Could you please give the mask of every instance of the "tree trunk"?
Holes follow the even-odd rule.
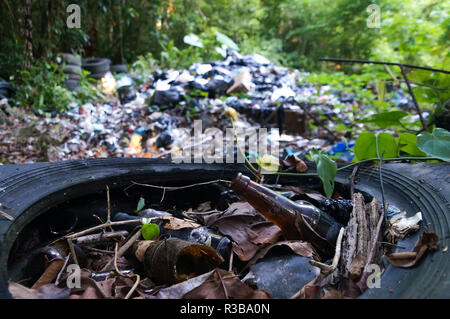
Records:
[[[19,22],[21,26],[20,31],[21,36],[24,40],[24,68],[28,70],[31,68],[31,63],[33,60],[33,45],[32,41],[33,27],[31,12],[32,5],[31,0],[23,0],[23,4],[21,12],[22,17]]]

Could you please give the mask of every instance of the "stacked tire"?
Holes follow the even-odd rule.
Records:
[[[96,58],[92,57],[94,58],[90,58],[84,59],[82,61],[82,65],[83,69],[84,69],[90,72],[89,78],[95,78],[93,79],[99,80],[105,76],[110,70],[111,61],[108,59]]]
[[[72,91],[80,87],[80,83],[82,70],[81,67],[82,63],[81,59],[71,54],[62,54],[61,57],[64,65],[63,70],[66,75],[66,79],[64,83],[67,89]]]
[[[128,73],[128,69],[126,65],[122,64],[118,64],[116,65],[112,65],[110,68],[111,73],[116,74],[126,74]]]

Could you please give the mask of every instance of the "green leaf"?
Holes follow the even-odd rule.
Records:
[[[311,156],[316,164],[317,168],[317,172],[322,181],[325,193],[328,198],[331,198],[334,190],[334,182],[337,172],[337,164],[332,160],[328,157],[326,153],[322,151],[320,152],[314,149],[311,152]]]
[[[366,131],[365,131],[360,134],[360,135],[357,140],[356,140],[354,149],[357,160],[360,161],[366,159],[373,158],[377,157],[376,148],[376,137],[374,133]]]
[[[159,227],[155,224],[146,224],[142,226],[142,235],[145,240],[151,240],[159,236],[160,235],[160,231]]]
[[[141,211],[145,206],[145,199],[141,197],[138,203],[136,211],[137,212]]]
[[[402,111],[390,111],[392,112],[388,112],[378,113],[373,115],[368,118],[363,119],[358,122],[363,123],[373,123],[380,127],[380,128],[385,129],[392,126],[397,126],[401,125],[401,124],[400,120],[408,115],[409,115],[409,113]]]
[[[384,158],[396,158],[398,155],[398,147],[397,143],[395,139],[391,134],[385,133],[381,133],[377,135],[377,157],[381,157],[384,151]]]
[[[234,41],[224,34],[220,33],[221,32],[216,31],[216,37],[217,41],[226,46],[230,49],[237,51],[239,51],[239,47],[237,45]]]
[[[436,157],[448,162],[450,161],[450,132],[444,129],[440,128],[436,128],[432,134],[427,132],[420,134],[417,138],[417,146],[420,150],[433,157]]]
[[[415,157],[427,156],[425,153],[420,150],[417,146],[417,136],[413,134],[409,133],[400,133],[399,136],[399,146],[401,151]]]

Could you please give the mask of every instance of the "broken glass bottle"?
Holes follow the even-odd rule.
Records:
[[[343,225],[334,220],[332,217],[307,202],[296,203],[281,195],[250,180],[250,178],[240,173],[232,182],[231,187],[239,196],[245,200],[269,220],[278,226],[282,231],[287,240],[302,240],[310,242],[319,253],[324,257],[328,258],[334,256],[335,246],[339,232]]]

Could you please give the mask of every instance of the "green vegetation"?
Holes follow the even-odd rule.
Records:
[[[217,34],[227,35],[237,45],[242,53],[250,53],[256,51],[281,64],[310,71],[339,69],[359,71],[368,67],[357,65],[340,66],[317,62],[320,57],[368,58],[443,68],[449,63],[450,19],[450,3],[444,0],[383,0],[379,1],[363,0],[327,0],[323,1],[303,0],[217,0],[212,2],[204,0],[150,0],[144,1],[132,0],[24,1],[2,0],[0,8],[4,14],[0,27],[2,38],[0,45],[0,76],[6,78],[17,73],[30,59],[51,59],[59,52],[75,52],[87,56],[110,57],[114,62],[133,63],[140,57],[149,54],[162,65],[173,67],[184,67],[194,62],[217,58],[221,54],[215,47],[221,47],[225,38]],[[70,2],[81,6],[81,29],[70,29],[65,25],[69,14],[65,11]],[[368,28],[367,21],[372,13],[366,9],[375,2],[381,9],[381,28]],[[27,44],[28,39],[32,43],[30,48]]]

